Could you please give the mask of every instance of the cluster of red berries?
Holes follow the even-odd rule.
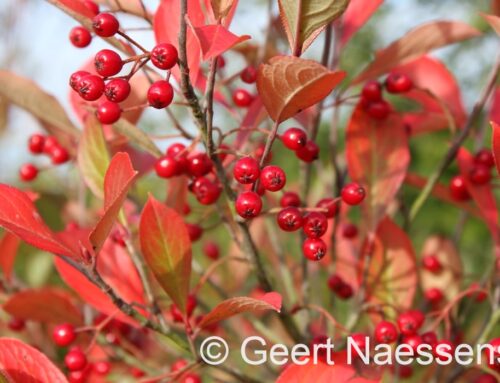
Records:
[[[315,161],[319,156],[319,148],[317,144],[313,141],[308,139],[306,133],[302,129],[298,128],[289,128],[281,135],[281,139],[285,147],[295,152],[295,156],[304,162],[309,163]]]
[[[491,180],[491,170],[495,165],[495,161],[491,150],[487,149],[482,149],[475,154],[474,159],[474,165],[467,176],[469,181],[474,185],[483,185],[489,183]],[[464,175],[456,175],[451,180],[449,186],[450,193],[453,199],[457,201],[468,201],[471,197],[467,187],[467,183]]]
[[[391,106],[383,97],[383,87],[390,93],[395,94],[405,93],[411,90],[413,86],[411,79],[407,75],[394,73],[390,73],[387,77],[384,83],[384,86],[379,82],[374,80],[366,82],[361,92],[361,104],[366,112],[374,119],[382,120],[388,117],[391,111]]]
[[[337,274],[334,274],[329,277],[328,282],[328,286],[330,290],[336,294],[339,298],[343,299],[347,299],[351,298],[353,294],[353,290],[351,285],[347,283]]]
[[[44,154],[50,157],[52,164],[59,165],[66,163],[70,158],[68,151],[63,147],[55,137],[51,136],[47,136],[40,134],[32,134],[28,140],[28,149],[32,154],[37,155]],[[20,180],[27,182],[34,180],[37,177],[39,170],[33,163],[27,163],[22,165],[19,171]]]

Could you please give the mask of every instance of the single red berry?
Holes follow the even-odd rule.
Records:
[[[220,195],[222,190],[220,186],[216,183],[204,177],[200,177],[195,180],[193,187],[193,192],[200,203],[204,205],[210,205],[215,203],[218,199]]]
[[[319,201],[316,205],[316,207],[324,209],[328,210],[327,211],[322,213],[323,214],[328,218],[334,218],[338,210],[338,203],[332,198],[324,198]]]
[[[187,155],[186,151],[186,147],[184,144],[180,143],[172,143],[167,149],[166,154],[171,157],[178,158],[179,156],[183,156]]]
[[[425,299],[430,303],[434,305],[438,304],[443,300],[444,296],[442,291],[438,288],[428,288],[424,293]]]
[[[397,368],[397,374],[400,379],[407,379],[413,376],[413,369],[411,366],[407,365],[398,365]]]
[[[307,163],[313,162],[314,161],[319,158],[319,147],[314,141],[308,140],[303,148],[296,150],[295,153],[298,158]]]
[[[297,193],[293,192],[284,192],[280,200],[280,206],[283,207],[288,207],[292,206],[294,207],[298,207],[301,205],[301,201],[299,196]]]
[[[27,164],[22,165],[19,171],[19,176],[22,181],[27,182],[34,180],[37,177],[39,169],[34,165],[30,163],[25,163]]]
[[[334,292],[338,291],[342,286],[344,284],[345,284],[344,280],[337,274],[333,274],[329,276],[327,283],[330,290]]]
[[[261,212],[262,206],[262,201],[260,196],[256,193],[252,191],[244,191],[238,195],[235,205],[236,212],[243,218],[253,218],[257,216]]]
[[[442,267],[441,263],[437,257],[438,256],[432,255],[428,255],[423,257],[422,262],[423,267],[428,271],[435,274],[439,273],[442,269]]]
[[[203,233],[203,229],[199,226],[200,225],[187,223],[185,224],[188,231],[188,235],[189,235],[191,241],[194,242],[198,240],[202,237]]]
[[[274,165],[270,165],[265,167],[261,170],[260,177],[260,181],[265,189],[273,192],[281,190],[285,186],[286,182],[286,175],[282,168]]]
[[[99,105],[96,111],[96,115],[98,120],[103,124],[112,124],[119,120],[122,112],[120,106],[116,103],[109,101],[102,101]]]
[[[495,160],[491,150],[486,148],[484,148],[477,152],[474,158],[474,160],[477,165],[482,165],[491,168],[495,166]]]
[[[381,84],[377,81],[372,80],[365,83],[361,92],[361,97],[365,100],[370,102],[374,102],[382,100],[382,88]]]
[[[328,227],[328,222],[326,217],[324,214],[317,212],[310,212],[304,219],[303,230],[308,238],[319,238],[325,234]]]
[[[25,327],[25,321],[22,319],[14,317],[11,317],[7,324],[8,328],[13,331],[15,332],[19,332],[23,330]]]
[[[45,140],[45,136],[41,134],[34,134],[29,137],[28,143],[28,147],[29,151],[33,154],[38,154],[43,153],[44,146]]]
[[[277,218],[277,222],[280,228],[285,231],[290,232],[298,230],[303,224],[303,218],[301,213],[298,208],[290,206],[285,208],[278,213]]]
[[[52,336],[53,340],[55,344],[61,347],[65,347],[73,343],[76,338],[76,335],[74,327],[72,324],[64,323],[66,324],[61,324],[56,326],[53,331]]]
[[[59,165],[65,163],[70,159],[69,154],[67,150],[59,145],[58,145],[54,147],[53,147],[50,153],[51,161],[54,165]]]
[[[184,369],[188,364],[189,363],[185,360],[183,359],[179,359],[173,363],[170,368],[171,372],[177,372]]]
[[[177,160],[171,157],[167,156],[163,156],[157,160],[155,164],[155,168],[156,174],[160,177],[165,178],[169,178],[175,176],[179,174],[179,168]]]
[[[127,99],[130,94],[131,90],[130,85],[128,81],[122,78],[116,78],[108,82],[105,86],[104,93],[107,99],[112,102],[119,103]]]
[[[482,165],[475,165],[471,170],[469,174],[469,179],[472,183],[476,185],[480,185],[487,184],[491,179],[491,172],[489,167]]]
[[[90,43],[92,39],[92,37],[90,33],[86,28],[79,26],[77,26],[70,30],[69,38],[71,42],[74,46],[78,48],[82,48],[87,47]]]
[[[98,375],[104,376],[108,374],[111,370],[111,363],[107,361],[100,361],[93,364],[93,371]]]
[[[408,345],[412,350],[415,353],[420,345],[423,344],[422,338],[418,335],[417,334],[413,334],[411,335],[405,336],[402,341],[402,343]]]
[[[75,72],[70,76],[69,83],[70,86],[73,90],[78,91],[78,84],[81,79],[86,76],[90,75],[90,73],[86,71],[78,71],[76,72]]]
[[[243,157],[236,162],[233,171],[233,176],[238,183],[245,184],[251,184],[255,182],[259,178],[260,172],[260,167],[258,161],[251,157]]]
[[[248,66],[240,73],[240,77],[242,81],[248,84],[250,84],[255,83],[257,76],[257,70],[252,66]]]
[[[249,107],[253,100],[253,96],[247,91],[244,89],[236,89],[233,93],[232,99],[233,98],[234,105],[241,107]]]
[[[352,342],[362,351],[366,349],[367,343],[367,335],[363,333],[352,333],[350,336]],[[356,348],[354,348],[354,356],[356,357],[361,356],[358,352]]]
[[[152,84],[147,92],[147,96],[148,102],[153,108],[160,109],[167,107],[171,103],[173,99],[174,93],[173,89],[169,82],[164,80],[159,80]]]
[[[387,76],[385,82],[385,86],[388,92],[397,94],[398,93],[405,93],[411,90],[413,86],[413,82],[411,80],[407,75],[403,74],[392,73]]]
[[[470,199],[470,195],[466,185],[466,183],[463,176],[459,175],[456,176],[451,179],[449,186],[450,193],[453,199],[457,201],[465,201]]]
[[[327,248],[325,242],[320,239],[314,238],[307,238],[303,243],[302,249],[305,257],[310,260],[317,261],[321,260],[326,254]]]
[[[69,372],[68,377],[68,382],[71,383],[86,383],[89,375],[90,370],[87,368],[81,371],[73,371]]]
[[[379,120],[383,120],[387,118],[391,111],[391,107],[389,103],[388,102],[384,100],[379,100],[381,101],[370,102],[365,108],[366,111],[369,116],[375,119]]]
[[[193,373],[189,373],[181,378],[180,382],[183,383],[202,383],[202,381],[199,375]]]
[[[359,184],[355,183],[351,183],[343,187],[341,193],[342,201],[349,205],[357,205],[361,203],[364,199],[366,195],[365,190]]]
[[[307,141],[307,136],[304,130],[297,128],[289,128],[282,134],[281,138],[283,143],[288,149],[293,150],[298,150],[302,148],[306,145]]]
[[[220,252],[219,247],[215,242],[211,241],[204,243],[203,250],[204,253],[209,259],[216,260],[219,258]]]
[[[187,170],[190,175],[195,177],[199,177],[203,176],[207,174],[211,171],[213,166],[212,162],[206,153],[197,152],[190,155],[187,159]]]
[[[350,239],[355,238],[358,234],[358,229],[356,225],[350,223],[346,223],[348,224],[343,225],[342,230],[342,234],[344,238],[346,238]]]
[[[422,334],[421,335],[422,342],[425,344],[431,345],[433,348],[435,344],[436,344],[438,340],[437,335],[434,331],[429,331]]]
[[[82,98],[87,101],[94,101],[101,97],[104,91],[104,87],[105,87],[103,79],[99,76],[95,75],[88,75],[81,78],[77,85],[77,91]]]
[[[351,285],[345,283],[341,285],[341,286],[336,292],[337,296],[340,298],[345,300],[350,298],[353,296],[354,292]]]
[[[172,68],[177,63],[178,55],[177,49],[171,44],[167,43],[161,43],[156,45],[151,52],[151,61],[157,68],[166,70]]]
[[[109,13],[100,13],[93,18],[92,23],[93,29],[96,34],[101,37],[110,37],[114,35],[118,32],[120,26],[118,21],[116,17]]]
[[[120,72],[123,66],[122,60],[119,54],[112,50],[108,49],[103,49],[96,54],[94,61],[95,68],[98,74],[104,77],[109,77],[115,75]]]
[[[413,310],[400,314],[397,319],[397,322],[400,330],[403,335],[411,335],[416,333],[422,325],[424,320],[422,313],[416,310]]]
[[[386,321],[380,321],[375,328],[374,336],[377,343],[388,344],[395,342],[398,338],[398,331],[396,327],[393,323]]]
[[[81,350],[77,349],[74,349],[69,352],[66,355],[64,359],[65,364],[69,371],[80,371],[84,369],[86,367],[87,363],[87,359],[85,355]]]
[[[472,382],[475,383],[498,383],[497,379],[492,375],[490,374],[483,374],[479,376]]]
[[[90,0],[83,0],[83,4],[92,12],[95,17],[98,13],[99,15],[99,7],[94,1]]]

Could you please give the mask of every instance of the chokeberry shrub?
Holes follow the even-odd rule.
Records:
[[[357,352],[354,361],[348,359],[347,344],[372,350],[378,345],[405,346],[414,354],[425,344],[438,361],[445,360],[439,349],[455,350],[460,343],[493,345],[492,356],[500,356],[500,235],[497,209],[500,162],[500,115],[499,58],[491,66],[473,55],[466,65],[484,66],[485,76],[475,79],[481,89],[471,107],[465,107],[457,78],[433,50],[450,45],[469,44],[469,52],[488,38],[498,48],[500,2],[474,13],[474,26],[462,21],[435,20],[404,32],[391,27],[392,42],[384,47],[366,43],[366,36],[387,26],[377,23],[368,33],[363,25],[384,8],[383,0],[270,0],[268,8],[261,2],[230,0],[46,0],[75,21],[66,47],[51,47],[49,60],[57,60],[64,49],[86,49],[90,60],[76,65],[72,74],[52,80],[67,84],[74,120],[56,99],[31,81],[6,70],[0,70],[0,104],[23,108],[40,122],[43,130],[27,138],[26,154],[34,159],[18,168],[19,183],[0,185],[0,382],[74,383],[125,382],[314,382],[500,382],[500,363],[492,361],[466,366],[456,363],[423,365],[390,363],[380,367]],[[311,352],[333,340],[335,364],[329,364],[325,351],[316,359],[284,360],[283,355],[256,367],[243,362],[238,350],[245,338],[260,335],[268,344],[303,345]],[[262,39],[234,34],[231,23],[242,7],[253,7],[269,19]],[[212,364],[202,354],[201,346],[211,336],[223,337],[232,349],[223,364]],[[50,170],[59,167],[67,176],[63,186],[51,181]],[[32,260],[52,254],[47,271]],[[26,277],[27,269],[44,275],[34,283]],[[94,48],[97,41],[107,43],[106,49]],[[39,31],[48,20],[36,20]],[[142,118],[144,110],[155,122]]]

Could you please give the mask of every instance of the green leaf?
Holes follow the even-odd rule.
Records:
[[[113,125],[114,129],[125,136],[130,139],[133,144],[135,144],[148,152],[157,158],[162,156],[163,154],[160,150],[149,137],[149,136],[137,127],[125,119],[123,117]]]

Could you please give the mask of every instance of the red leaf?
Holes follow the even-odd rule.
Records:
[[[374,231],[379,221],[386,213],[389,205],[394,199],[404,180],[410,159],[407,134],[400,116],[394,112],[386,119],[381,121],[371,118],[359,104],[350,119],[347,129],[346,143],[347,163],[348,169],[351,179],[366,188],[366,198],[362,205],[367,223],[368,231]]]
[[[364,0],[351,0],[343,16],[341,44],[343,47],[351,38],[368,20],[384,1],[382,0],[372,0],[368,2]]]
[[[12,233],[6,232],[3,236],[0,241],[0,266],[6,279],[10,281],[14,265],[15,260],[19,247],[20,243],[20,239]]]
[[[150,196],[148,201],[143,210],[139,227],[139,233],[142,252],[146,262],[149,266],[159,283],[181,311],[185,312],[190,280],[191,268],[191,244],[187,229],[181,216],[174,210],[161,203]]]
[[[83,16],[90,18],[94,18],[94,15],[90,9],[86,6],[84,4],[81,0],[58,0],[59,3],[67,7]]]
[[[491,121],[497,124],[500,124],[500,86],[498,86],[495,90],[492,98],[493,100],[491,105],[489,117],[490,121]]]
[[[500,125],[499,125],[495,122],[491,122],[492,127],[493,131],[492,138],[492,150],[495,160],[497,171],[499,175],[500,173]]]
[[[89,238],[96,253],[99,251],[110,232],[124,202],[130,187],[137,174],[133,168],[128,154],[119,152],[115,154],[110,163],[104,179],[104,214],[91,233]]]
[[[59,241],[54,233],[42,220],[31,199],[27,194],[13,187],[4,184],[0,184],[0,226],[11,232],[29,244],[45,251],[60,255],[64,255],[73,258],[79,258],[79,255],[72,250],[67,246]]]
[[[250,312],[254,313],[266,310],[273,310],[279,313],[281,309],[282,299],[281,295],[275,292],[265,293],[260,299],[245,297],[238,297],[227,299],[219,304],[206,315],[198,325],[200,329],[229,318],[235,315],[246,312]]]
[[[84,322],[79,310],[73,302],[72,296],[65,291],[57,288],[46,287],[45,288],[24,290],[11,296],[4,305],[3,309],[14,317],[38,322],[58,324],[59,323],[71,323],[75,325],[80,325]],[[46,308],[48,303],[50,304],[50,309]]]
[[[221,25],[217,24],[218,25],[209,25],[198,27],[192,27],[195,35],[198,40],[203,56],[203,61],[220,55],[230,49],[235,45],[251,38],[249,35],[237,36],[232,33]]]
[[[17,339],[0,338],[0,372],[8,378],[15,382],[21,383],[67,383],[65,376],[57,368],[46,356],[39,351]]]

